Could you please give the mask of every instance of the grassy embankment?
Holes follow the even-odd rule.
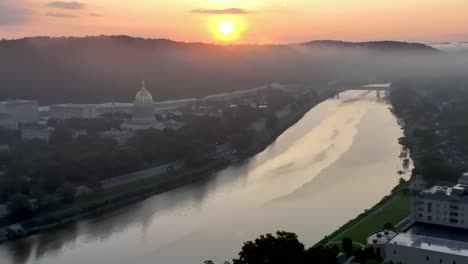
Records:
[[[350,221],[328,236],[327,236],[320,241],[314,246],[322,246],[334,241],[341,241],[344,237],[349,237],[355,242],[366,244],[366,239],[369,234],[383,229],[383,227],[387,222],[398,228],[402,226],[397,226],[398,224],[410,215],[410,197],[408,192],[409,184],[408,182],[396,186],[392,191],[392,194],[385,197],[377,204],[354,219]]]

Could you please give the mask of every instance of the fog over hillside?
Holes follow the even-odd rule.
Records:
[[[66,102],[83,103],[113,101],[131,101],[139,86],[140,80],[145,79],[156,100],[195,97],[250,88],[274,82],[285,83],[300,83],[324,86],[331,81],[352,81],[358,83],[371,79],[382,81],[390,81],[416,74],[429,74],[458,71],[464,65],[468,65],[464,58],[448,56],[444,53],[425,45],[397,42],[378,42],[354,43],[331,41],[318,41],[301,44],[287,45],[217,45],[197,43],[183,43],[166,40],[143,39],[124,36],[79,38],[54,38],[42,37],[0,41],[0,99],[15,98],[24,98],[37,99],[43,104]]]
[[[430,46],[436,49],[443,51],[452,53],[455,52],[461,52],[468,53],[468,42],[454,42],[452,43],[444,43],[430,44]]]

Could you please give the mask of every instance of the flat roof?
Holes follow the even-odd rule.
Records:
[[[381,84],[373,84],[365,85],[362,87],[369,88],[390,88],[392,84],[393,83],[385,83]]]
[[[450,254],[464,256],[468,256],[468,231],[467,229],[422,223],[416,223],[410,227],[410,228],[394,237],[389,243],[404,246],[416,248]]]
[[[12,100],[0,101],[0,104],[18,103],[25,103],[34,102],[34,103],[38,101],[34,100],[27,100],[19,99],[16,99]]]
[[[381,231],[371,234],[367,239],[367,243],[368,245],[379,244],[384,244],[388,243],[391,239],[397,235],[397,232],[396,232],[392,230],[381,230]]]

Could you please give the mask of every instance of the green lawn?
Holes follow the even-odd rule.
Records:
[[[409,216],[410,212],[410,198],[408,195],[400,194],[382,209],[374,209],[370,212],[369,217],[355,226],[351,228],[344,233],[332,239],[335,241],[341,241],[345,237],[350,237],[353,241],[365,244],[367,236],[371,233],[382,229],[385,223],[391,223],[395,226],[401,221],[405,218]]]

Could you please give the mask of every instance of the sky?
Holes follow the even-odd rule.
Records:
[[[0,38],[12,39],[34,36],[126,35],[149,38],[166,38],[178,41],[216,43],[294,43],[322,39],[344,40],[349,41],[394,40],[422,42],[468,41],[468,0],[462,0],[83,0],[63,1],[41,0],[0,0]]]

